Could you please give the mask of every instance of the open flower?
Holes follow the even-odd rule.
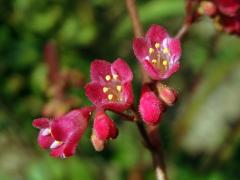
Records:
[[[51,153],[50,154],[55,157],[61,157],[63,158],[71,156],[74,154],[78,143],[80,139],[87,127],[89,117],[92,110],[92,108],[91,107],[87,107],[79,110],[73,110],[65,115],[54,120],[51,120],[47,118],[43,118],[35,119],[33,122],[33,126],[40,129],[39,135],[38,138],[38,142],[41,147],[45,149],[51,149]]]
[[[114,139],[117,137],[118,133],[118,131],[114,123],[104,112],[100,111],[96,113],[93,126],[93,132],[91,137],[92,143],[96,151],[100,151],[103,150],[104,146],[104,145],[110,138]]]
[[[179,59],[181,55],[181,51],[180,42],[179,40],[174,38],[170,38],[166,30],[162,27],[158,25],[152,25],[148,31],[145,38],[136,38],[133,43],[133,49],[135,54],[137,58],[144,67],[152,79],[157,80],[161,80],[166,79],[179,69]]]
[[[132,85],[131,82],[133,77],[132,72],[128,65],[122,59],[118,59],[111,64],[104,60],[94,60],[91,65],[91,82],[87,84],[85,88],[86,90],[86,94],[91,101],[99,108],[109,109],[117,111],[124,111],[132,105],[133,101]]]

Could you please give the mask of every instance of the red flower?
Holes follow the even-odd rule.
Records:
[[[95,116],[93,128],[93,132],[91,137],[92,143],[96,151],[100,151],[103,150],[105,142],[106,142],[111,138],[115,139],[117,137],[118,133],[118,131],[114,123],[104,112],[100,111],[101,112],[97,112]]]
[[[181,55],[181,51],[180,42],[179,40],[174,38],[170,38],[166,30],[160,26],[158,25],[152,25],[148,31],[145,38],[136,38],[133,43],[133,49],[135,54],[137,58],[151,77],[152,79],[159,80],[166,79],[179,69],[179,59]]]
[[[128,65],[122,59],[118,59],[111,64],[104,60],[94,60],[91,65],[91,82],[87,84],[85,88],[86,90],[86,94],[91,101],[99,108],[110,109],[117,111],[124,111],[132,105],[133,101],[132,85],[131,83],[133,76],[132,72]]]
[[[240,0],[214,0],[214,1],[216,4],[218,8],[221,13],[227,16],[236,16],[238,12],[239,15],[240,5]]]
[[[47,118],[43,118],[35,119],[33,122],[33,126],[40,129],[39,135],[38,138],[38,142],[41,147],[45,149],[51,149],[51,153],[50,154],[55,157],[60,157],[64,158],[67,157],[72,156],[75,152],[77,145],[87,126],[90,113],[93,109],[92,107],[89,107],[78,110],[74,110],[61,117],[54,120],[50,120]]]
[[[164,106],[160,100],[155,94],[153,91],[151,91],[149,87],[145,85],[146,86],[143,86],[141,98],[140,97],[139,111],[141,115],[144,122],[150,125],[156,125],[161,120],[161,116],[164,111]]]
[[[214,0],[210,1],[202,1],[200,5],[200,14],[201,12],[214,18],[215,25],[218,30],[222,30],[228,33],[233,34],[240,35],[240,0]]]

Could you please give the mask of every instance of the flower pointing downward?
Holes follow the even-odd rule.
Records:
[[[45,149],[51,149],[51,153],[50,154],[55,157],[61,157],[63,158],[71,156],[74,154],[78,143],[80,139],[87,127],[90,114],[93,108],[91,107],[88,107],[77,110],[73,110],[65,115],[54,120],[51,120],[47,118],[43,118],[35,119],[33,122],[33,126],[40,129],[39,135],[38,138],[38,142],[41,147]]]

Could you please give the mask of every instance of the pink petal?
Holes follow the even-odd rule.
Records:
[[[130,82],[128,83],[123,84],[123,92],[122,97],[123,95],[124,100],[126,103],[126,104],[128,107],[132,105],[134,100],[134,98],[132,90],[132,85]]]
[[[105,76],[107,75],[111,75],[111,64],[108,62],[104,60],[94,60],[91,64],[90,73],[91,79],[92,81],[96,81],[102,83],[106,82],[105,81]]]
[[[77,131],[81,134],[83,134],[86,128],[87,128],[88,120],[83,116],[81,111],[79,110],[74,110],[52,122],[51,129],[52,134],[53,136],[56,140],[66,142],[68,138],[72,135],[72,133]]]
[[[46,149],[48,149],[53,142],[54,140],[52,136],[51,135],[45,136],[42,135],[43,130],[40,130],[38,137],[38,144],[39,144],[41,148]]]
[[[127,63],[123,60],[119,58],[115,61],[114,62],[111,67],[112,73],[113,74],[117,73],[115,74],[119,75],[120,79],[122,82],[131,81],[133,78],[132,70],[130,68]]]
[[[56,148],[51,150],[50,155],[54,157],[60,158],[61,157],[65,157],[65,154],[63,153],[65,146],[63,143],[61,146],[60,144],[60,146]]]
[[[154,68],[152,64],[147,61],[144,61],[143,65],[145,70],[149,73],[148,74],[152,79],[157,80],[161,80],[162,78],[160,72],[155,68]]]
[[[142,62],[146,59],[145,58],[148,54],[148,47],[146,43],[145,39],[141,38],[136,38],[135,40],[134,38],[133,45],[133,50],[135,55],[140,62]]]
[[[96,106],[100,106],[107,102],[108,102],[107,97],[107,96],[103,91],[103,86],[98,83],[94,82],[92,82],[88,83],[85,87],[85,91],[86,95],[92,103],[96,105]]]
[[[49,119],[47,118],[37,118],[39,119],[35,119],[32,123],[33,126],[40,129],[42,128],[46,128],[49,127]]]
[[[153,46],[156,44],[154,43],[159,43],[161,44],[163,40],[164,39],[169,36],[166,30],[162,27],[158,25],[154,24],[149,28],[148,32],[147,30],[146,39],[149,45]]]
[[[81,131],[76,131],[78,132],[72,134],[69,138],[65,146],[64,153],[66,157],[68,157],[76,153],[75,152],[75,151],[77,147],[78,143],[80,140],[83,134],[84,133],[79,132]]]
[[[170,50],[170,53],[173,58],[174,63],[179,60],[179,59],[181,55],[181,47],[179,39],[172,38],[168,38],[168,46]]]
[[[177,72],[180,67],[180,65],[178,62],[172,66],[161,78],[162,78],[162,80],[169,78],[173,73]]]

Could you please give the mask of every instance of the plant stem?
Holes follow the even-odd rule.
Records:
[[[167,176],[166,171],[163,155],[163,151],[161,146],[161,142],[159,137],[158,126],[147,126],[148,131],[145,129],[142,119],[141,121],[141,117],[137,111],[132,106],[132,111],[135,115],[135,119],[137,119],[136,124],[141,135],[147,148],[151,153],[156,173],[157,180],[167,180]],[[135,38],[142,37],[143,35],[143,30],[142,25],[139,18],[135,2],[135,0],[126,0],[126,4],[127,8],[132,24]],[[150,82],[150,79],[144,70],[142,66],[140,66],[141,71],[142,75],[142,82],[145,83]]]

